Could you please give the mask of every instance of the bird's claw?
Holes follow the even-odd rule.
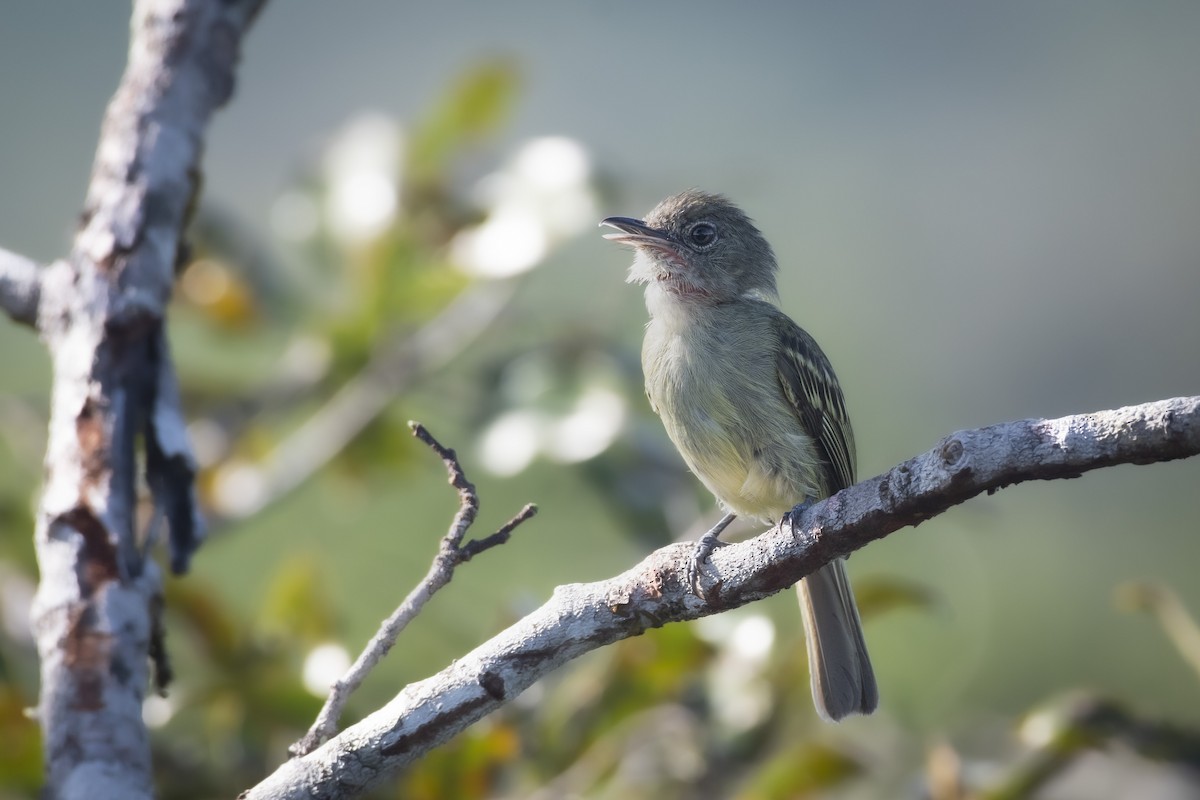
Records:
[[[793,535],[797,532],[800,518],[817,502],[811,497],[796,505],[783,515],[783,521],[788,524]]]
[[[704,564],[709,558],[715,549],[725,546],[729,543],[719,539],[717,535],[710,532],[697,541],[696,545],[688,564],[686,574],[688,585],[694,595],[705,600],[700,580]]]

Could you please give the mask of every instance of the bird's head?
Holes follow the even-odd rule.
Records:
[[[629,281],[659,288],[667,293],[681,298],[713,303],[727,302],[742,297],[771,300],[776,296],[776,260],[771,248],[749,217],[724,197],[692,189],[667,198],[661,202],[642,220],[626,217],[607,217],[600,224],[617,229],[618,233],[606,234],[606,239],[634,246],[636,255],[628,277]]]

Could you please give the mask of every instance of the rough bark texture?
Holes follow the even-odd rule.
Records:
[[[1200,454],[1200,396],[1050,420],[1023,420],[950,435],[930,451],[845,490],[812,507],[793,529],[784,523],[751,540],[716,550],[707,569],[705,601],[688,591],[684,572],[693,549],[692,544],[664,547],[627,572],[604,582],[559,587],[545,605],[433,677],[407,687],[391,702],[308,755],[288,762],[262,783],[242,795],[246,798],[342,798],[355,796],[391,776],[461,730],[516,697],[539,678],[588,651],[670,622],[694,619],[775,594],[825,564],[905,526],[915,525],[976,495],[1027,480],[1073,477],[1098,467],[1166,461]]]
[[[202,137],[212,113],[229,98],[242,35],[263,1],[141,0],[135,3],[127,68],[105,117],[81,223],[70,255],[41,271],[35,279],[11,257],[0,264],[5,308],[17,321],[34,322],[52,357],[53,381],[44,488],[34,533],[41,578],[32,615],[41,661],[41,695],[37,714],[44,732],[47,796],[59,798],[135,798],[152,796],[150,752],[140,710],[148,682],[149,654],[158,651],[156,614],[161,606],[160,576],[154,563],[143,556],[149,534],[138,530],[139,464],[154,501],[154,529],[168,524],[172,569],[183,572],[202,535],[193,487],[194,466],[179,405],[179,393],[163,327],[187,212],[196,190]]]

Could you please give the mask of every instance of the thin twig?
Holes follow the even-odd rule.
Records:
[[[495,532],[482,539],[469,541],[458,550],[462,562],[468,561],[475,556],[493,547],[501,545],[508,541],[513,530],[519,525],[536,515],[538,510],[535,504],[530,503],[525,505],[515,516],[503,525]]]
[[[704,602],[689,589],[685,575],[694,546],[678,543],[658,550],[622,574],[599,583],[560,585],[545,604],[434,676],[406,687],[388,704],[305,757],[293,759],[243,795],[246,800],[351,797],[371,789],[477,721],[514,699],[532,684],[572,660],[598,648],[672,622],[697,619],[776,594],[827,563],[905,527],[912,526],[980,494],[1025,481],[1075,477],[1087,471],[1119,464],[1147,464],[1200,455],[1200,397],[1188,397],[1051,420],[1023,420],[952,434],[931,450],[817,503],[799,518],[795,532],[785,522],[751,539],[719,549],[711,558],[708,572],[718,580],[717,605]]]
[[[450,582],[456,567],[482,552],[506,542],[515,528],[536,514],[537,507],[530,503],[494,533],[482,539],[461,544],[467,531],[474,522],[479,508],[479,500],[474,486],[467,478],[454,450],[443,446],[421,423],[409,422],[413,435],[429,446],[442,459],[448,474],[448,482],[459,492],[460,506],[439,546],[439,551],[425,577],[383,623],[345,675],[333,684],[326,702],[306,735],[288,749],[293,756],[307,755],[335,734],[338,721],[350,696],[393,646],[401,632],[420,612],[433,594]]]
[[[453,519],[449,530],[441,544],[441,552],[452,558],[469,527],[473,524],[479,508],[479,503],[475,487],[466,477],[454,450],[445,447],[437,441],[421,423],[410,421],[409,426],[414,436],[429,446],[442,461],[447,470],[449,483],[459,492],[460,507]]]

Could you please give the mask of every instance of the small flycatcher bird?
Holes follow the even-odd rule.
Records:
[[[642,361],[648,399],[686,463],[729,513],[699,541],[692,569],[693,588],[704,560],[718,543],[717,536],[738,514],[773,524],[798,505],[825,498],[855,482],[855,445],[840,386],[828,360],[813,338],[780,310],[776,283],[777,263],[773,251],[753,222],[725,197],[691,189],[661,201],[646,218],[608,217],[601,224],[618,230],[606,239],[634,246],[636,253],[627,281],[644,284],[650,319],[643,342]],[[803,579],[797,586],[805,627],[814,701],[819,714],[830,720],[875,710],[879,697],[854,598],[841,558]]]

